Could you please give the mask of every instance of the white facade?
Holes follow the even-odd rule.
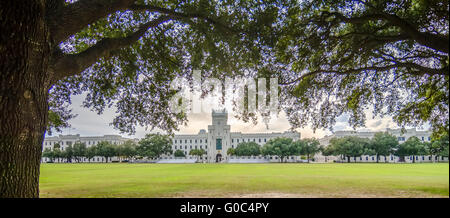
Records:
[[[407,129],[406,132],[402,133],[401,129],[392,129],[388,128],[382,132],[387,132],[390,134],[398,138],[399,143],[403,143],[404,142],[409,138],[413,136],[414,136],[418,137],[421,141],[426,142],[432,141],[431,140],[431,131],[418,131],[415,129]],[[373,138],[376,132],[372,131],[336,131],[334,134],[327,136],[318,140],[323,146],[328,146],[331,138],[339,138],[347,136],[354,136],[364,138]]]
[[[227,150],[230,148],[235,148],[239,143],[246,142],[254,142],[262,146],[268,141],[273,138],[282,137],[292,138],[294,140],[300,140],[300,132],[291,132],[287,131],[282,133],[251,133],[231,132],[231,127],[227,123],[228,116],[227,111],[224,110],[220,111],[212,111],[212,125],[208,125],[208,132],[202,129],[198,134],[192,135],[174,135],[173,140],[172,151],[181,150],[188,156],[190,150],[195,149],[204,149],[207,154],[202,159],[203,161],[211,163],[216,162],[220,162],[228,160]],[[172,157],[166,157],[164,158],[174,158]]]
[[[130,139],[117,135],[92,136],[87,136],[83,137],[78,134],[74,135],[63,135],[48,137],[45,138],[43,144],[43,150],[47,149],[53,150],[54,145],[58,143],[60,146],[60,150],[63,151],[70,145],[73,146],[77,142],[85,143],[87,148],[97,144],[103,141],[106,141],[114,145],[119,145]],[[106,161],[104,157],[95,157],[88,161],[85,157],[81,162],[104,162]],[[47,158],[42,158],[42,162],[46,162],[50,160]],[[109,158],[108,162],[113,160],[115,158]],[[59,160],[60,162],[64,162],[66,160]]]
[[[404,132],[401,131],[401,129],[392,129],[388,128],[382,132],[386,132],[398,138],[399,143],[403,143],[411,137],[415,136],[416,137],[423,142],[427,142],[431,141],[431,131],[419,131],[415,129],[408,129]],[[347,136],[354,136],[364,138],[373,138],[376,132],[372,131],[337,131],[332,135],[326,136],[323,138],[319,139],[320,144],[325,147],[329,145],[330,139],[335,138],[339,138]],[[413,162],[413,158],[415,159],[414,162],[436,162],[440,161],[444,162],[448,161],[448,157],[440,157],[425,155],[421,155],[412,157],[414,156],[405,157],[404,161],[408,163]],[[339,161],[348,162],[347,157],[343,157],[342,161],[339,157],[331,156],[325,157],[320,154],[315,156],[315,160],[319,162],[326,162]],[[350,158],[350,162],[377,162],[376,157],[377,156],[364,155],[355,158],[353,157]],[[378,162],[399,162],[399,157],[392,155],[386,157],[380,156]]]

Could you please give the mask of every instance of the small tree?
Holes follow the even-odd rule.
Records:
[[[79,162],[83,159],[82,158],[86,156],[86,143],[76,142],[73,147],[73,155],[76,161]]]
[[[318,140],[314,138],[310,139],[306,139],[302,140],[299,140],[304,142],[302,143],[300,143],[300,154],[302,155],[306,155],[308,163],[310,162],[310,157],[315,155],[315,154],[320,152],[321,150],[320,144]]]
[[[63,156],[66,160],[66,162],[71,163],[72,161],[73,156],[74,158],[74,153],[72,145],[70,145],[65,148],[65,149],[62,153],[62,158]]]
[[[135,157],[137,154],[136,148],[137,146],[135,142],[131,140],[126,140],[120,147],[121,155],[122,155],[128,159],[129,160]]]
[[[448,151],[449,139],[448,134],[442,136],[438,139],[435,139],[430,142],[428,142],[424,143],[424,145],[428,154],[431,155],[433,162],[435,161],[435,157],[440,155],[444,153],[443,152],[447,147],[447,153]],[[437,158],[438,160],[439,162],[439,158]]]
[[[413,160],[412,162],[415,163],[415,157],[416,155],[425,154],[426,150],[424,145],[417,137],[413,136],[412,136],[405,142],[399,145],[398,149],[396,152],[396,154],[402,158],[403,160],[404,156],[412,156]]]
[[[376,161],[378,164],[380,155],[385,157],[385,162],[386,160],[386,156],[387,156],[393,153],[397,148],[399,144],[397,138],[387,132],[377,132],[379,133],[375,133],[374,137],[369,141],[368,147],[376,156]]]
[[[206,151],[202,149],[192,149],[191,151],[190,149],[189,155],[192,155],[197,157],[197,160],[202,156],[207,153],[206,152]]]
[[[185,157],[185,155],[184,151],[178,149],[178,150],[175,151],[174,154],[175,157]]]
[[[97,146],[93,145],[92,146],[87,148],[86,151],[85,155],[89,162],[91,161],[91,159],[97,155]]]
[[[54,152],[49,148],[45,148],[45,149],[42,154],[42,156],[50,159],[50,162],[53,162],[54,154]]]
[[[58,160],[59,163],[60,161],[60,159],[63,158],[63,154],[61,150],[61,147],[59,143],[55,143],[55,145],[53,147],[53,152],[54,158]]]
[[[290,138],[286,138],[281,137],[273,139],[272,139],[267,142],[263,147],[261,152],[265,155],[274,155],[279,157],[280,158],[280,162],[284,162],[284,159],[286,156],[293,155],[291,152],[292,152],[291,145],[293,140]]]
[[[342,138],[338,138],[330,140],[331,145],[334,147],[334,153],[347,157],[347,162],[350,163],[350,157],[354,157],[356,163],[356,157],[358,157],[362,155],[365,151],[368,143],[367,139],[354,136],[347,136]]]
[[[260,145],[255,142],[244,142],[237,145],[236,149],[234,149],[234,154],[237,156],[256,156],[261,154],[261,150]]]
[[[106,141],[102,141],[97,144],[96,155],[96,156],[100,156],[105,158],[106,159],[106,163],[108,163],[108,159],[111,157],[114,157],[116,154],[116,150],[114,146],[110,143]]]
[[[172,143],[170,137],[166,135],[156,134],[147,134],[144,138],[140,140],[137,149],[139,155],[144,157],[151,158],[158,158],[162,155],[165,154],[169,155],[173,153],[171,146]]]
[[[233,156],[237,153],[235,153],[235,149],[233,148],[229,148],[227,151],[227,155],[229,156]]]

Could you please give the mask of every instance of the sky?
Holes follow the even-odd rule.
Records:
[[[129,135],[126,133],[121,133],[110,125],[115,115],[115,108],[106,108],[103,114],[99,115],[87,108],[82,107],[83,95],[72,96],[72,112],[79,115],[77,117],[69,121],[71,128],[66,128],[61,132],[54,132],[53,135],[66,134],[79,134],[82,136],[98,136],[114,134],[129,138],[141,138],[151,132],[143,127],[137,127],[135,135]],[[286,118],[284,113],[280,113],[278,117],[272,117],[267,126],[261,121],[255,125],[250,122],[246,123],[230,115],[228,117],[228,123],[231,127],[232,132],[254,133],[275,132],[282,132],[290,129],[290,125]],[[189,114],[187,126],[180,126],[180,130],[174,133],[183,134],[197,134],[202,129],[206,130],[211,123],[211,112],[201,112],[203,113]],[[372,116],[368,114],[365,128],[358,128],[359,131],[382,131],[388,128],[399,128],[393,121],[391,117],[378,118],[372,119]],[[301,133],[301,138],[321,138],[327,135],[331,135],[332,131],[319,129],[314,132],[309,126],[296,130]],[[334,131],[341,130],[354,130],[348,124],[348,116],[343,115],[338,118],[335,126],[333,127]],[[162,132],[154,129],[153,133]]]

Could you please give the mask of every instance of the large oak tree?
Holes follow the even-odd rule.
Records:
[[[341,114],[349,114],[349,122],[353,127],[364,126],[369,105],[375,115],[390,115],[400,125],[419,125],[429,122],[437,134],[448,131],[449,76],[448,69],[448,1],[401,0],[397,1],[369,0],[299,1],[210,1],[96,0],[63,1],[59,0],[26,1],[22,0],[2,0],[0,7],[0,197],[38,197],[39,169],[43,139],[46,131],[67,126],[67,120],[75,116],[67,109],[70,102],[70,96],[84,93],[86,97],[83,105],[101,114],[106,107],[117,106],[117,115],[111,123],[120,131],[133,133],[137,125],[155,127],[169,131],[186,122],[186,114],[170,111],[169,102],[176,91],[170,89],[170,82],[178,76],[192,78],[192,70],[200,69],[205,77],[220,77],[242,75],[251,76],[278,77],[281,85],[280,102],[294,128],[310,124],[315,128],[331,128]],[[242,114],[244,119],[255,114]]]
[[[258,48],[249,45],[258,42],[256,36],[252,39],[240,30],[264,26],[266,9],[276,14],[278,9],[283,7],[271,2],[242,1],[187,1],[117,0],[81,0],[75,1],[53,0],[28,1],[22,0],[5,0],[0,2],[0,145],[0,197],[39,197],[39,172],[42,144],[46,131],[67,126],[67,120],[74,116],[67,107],[70,103],[70,95],[86,93],[84,105],[101,114],[106,107],[117,106],[117,116],[113,121],[114,127],[122,131],[133,133],[136,125],[155,127],[170,131],[187,120],[184,113],[171,111],[168,103],[177,90],[170,90],[170,82],[177,76],[190,76],[193,69],[204,70],[204,76],[226,72],[230,74],[249,65],[254,64],[259,55]]]

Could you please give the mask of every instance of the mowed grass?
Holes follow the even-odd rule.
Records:
[[[47,197],[444,197],[449,198],[449,163],[407,164],[357,164],[353,163],[349,164],[140,164],[113,163],[109,164],[41,164],[40,197]]]

